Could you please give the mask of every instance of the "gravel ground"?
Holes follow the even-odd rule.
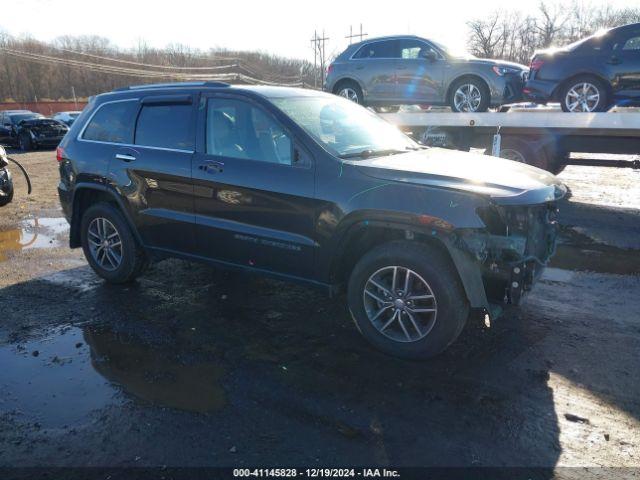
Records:
[[[408,362],[378,354],[359,337],[340,298],[332,300],[313,290],[269,280],[231,274],[174,260],[159,263],[135,284],[124,287],[107,286],[92,273],[78,250],[69,250],[56,196],[57,168],[54,151],[15,155],[33,175],[34,195],[26,197],[21,179],[16,172],[16,202],[0,210],[0,401],[0,466],[173,466],[268,465],[519,466],[556,468],[556,475],[582,479],[588,473],[610,479],[611,472],[600,467],[640,467],[640,296],[640,210],[637,171],[569,166],[561,175],[573,194],[562,206],[563,240],[553,264],[521,308],[511,311],[489,328],[471,322],[451,349],[430,362]]]

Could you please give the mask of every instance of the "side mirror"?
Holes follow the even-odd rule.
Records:
[[[435,52],[431,50],[426,50],[428,51],[421,51],[421,57],[431,62],[435,62],[438,58],[436,53]]]

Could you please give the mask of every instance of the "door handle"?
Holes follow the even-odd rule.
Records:
[[[115,158],[127,162],[135,161],[137,159],[134,156],[126,154],[117,154],[116,153]]]
[[[224,167],[224,163],[223,162],[215,161],[208,161],[198,166],[198,168],[208,173],[220,173],[222,172]]]

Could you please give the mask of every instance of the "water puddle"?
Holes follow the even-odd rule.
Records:
[[[170,346],[159,347],[143,342],[139,338],[96,327],[65,327],[54,330],[44,338],[0,347],[0,387],[3,393],[0,399],[0,412],[9,412],[20,420],[40,423],[43,428],[61,428],[92,420],[92,412],[108,406],[121,405],[130,397],[161,406],[203,413],[221,409],[225,404],[225,392],[220,382],[224,372],[223,368],[215,362],[186,361]]]
[[[63,242],[59,237],[68,231],[69,226],[65,218],[55,217],[49,218],[35,218],[22,221],[17,228],[0,231],[0,261],[7,260],[7,253],[11,251],[19,251],[31,249],[52,248],[62,246]]]

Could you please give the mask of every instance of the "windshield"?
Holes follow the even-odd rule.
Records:
[[[585,43],[590,41],[599,39],[605,36],[605,34],[609,32],[607,29],[599,30],[599,31],[592,35],[567,45],[561,48],[563,50],[572,51]]]
[[[326,95],[327,96],[271,98],[272,102],[291,118],[331,153],[338,157],[355,156],[362,152],[364,156],[373,156],[386,155],[421,148],[416,143],[394,126],[388,123],[369,110],[351,101],[336,96]]]
[[[33,119],[44,118],[42,115],[34,113],[29,113],[25,114],[13,114],[9,116],[14,124],[19,124],[21,121],[26,120]]]

